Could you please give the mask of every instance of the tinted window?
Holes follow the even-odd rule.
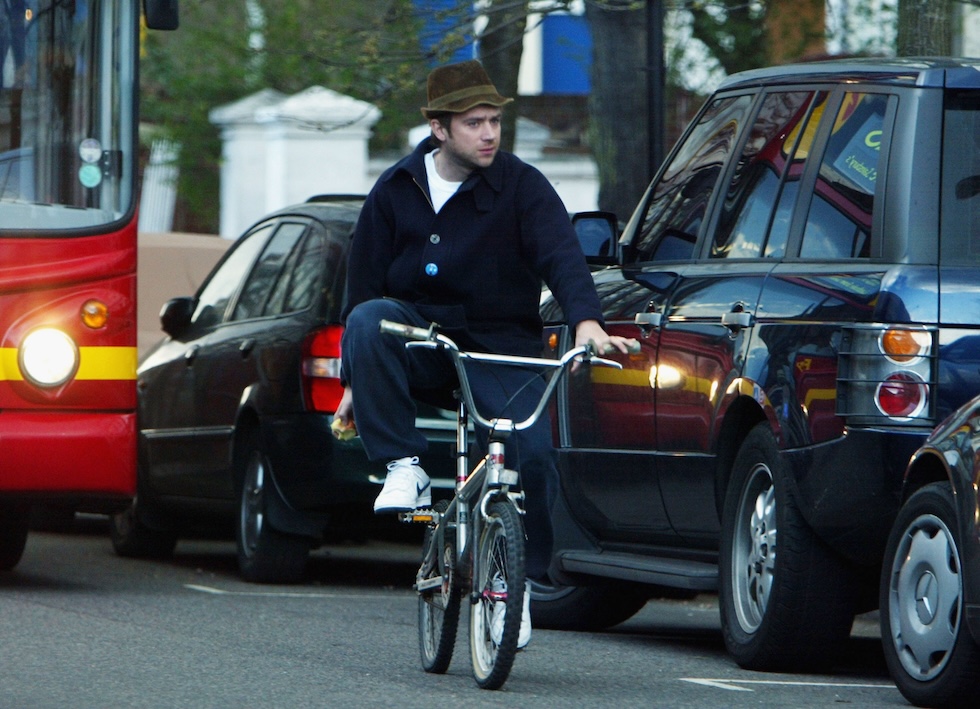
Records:
[[[878,161],[884,141],[884,120],[889,98],[882,95],[847,93],[836,116],[827,149],[822,161],[807,219],[801,251],[802,257],[825,259],[870,257],[870,240],[874,199],[878,182]]]
[[[325,265],[323,259],[323,235],[318,226],[314,226],[301,247],[294,249],[285,266],[264,311],[265,315],[273,315],[304,310],[312,303],[320,285],[320,275]]]
[[[306,223],[287,222],[281,224],[262,253],[244,285],[232,317],[233,321],[257,317],[261,315],[269,295],[284,272],[283,267],[306,228]]]
[[[778,257],[783,254],[792,202],[789,198],[780,202],[781,186],[784,176],[794,164],[794,152],[799,141],[813,94],[809,92],[771,93],[765,98],[751,129],[730,181],[710,252],[712,258],[751,258],[760,256],[780,201],[779,223],[773,225],[778,233],[776,244],[766,250],[766,255]],[[802,151],[795,162],[802,163],[807,151]],[[797,179],[800,172],[798,168],[794,173]],[[796,196],[794,188],[790,196]]]
[[[635,243],[638,260],[662,260],[691,257],[700,227],[726,159],[733,147],[752,101],[750,95],[717,99],[704,111],[657,184],[646,206],[641,231]]]
[[[941,259],[945,265],[980,265],[980,95],[976,91],[965,94],[951,94],[947,98],[944,126],[943,149]]]
[[[206,284],[198,296],[198,302],[192,319],[194,323],[207,327],[221,322],[228,304],[237,291],[244,274],[248,272],[249,268],[271,232],[271,224],[266,224],[240,238],[218,269],[214,271]]]
[[[285,309],[290,312],[306,309],[312,303],[320,282],[320,275],[325,265],[325,259],[323,246],[324,240],[321,233],[313,233],[307,240],[296,265],[292,271],[286,300]]]

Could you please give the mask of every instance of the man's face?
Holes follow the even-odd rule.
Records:
[[[442,141],[442,150],[447,160],[460,172],[468,174],[475,169],[488,167],[493,161],[499,148],[501,129],[501,109],[489,106],[477,106],[464,113],[453,115],[451,123],[451,130],[447,131],[438,121],[431,121],[432,129],[437,138]]]

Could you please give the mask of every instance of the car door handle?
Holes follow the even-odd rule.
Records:
[[[643,328],[658,328],[661,326],[662,318],[662,314],[658,312],[641,312],[635,314],[634,321],[635,324]]]
[[[751,313],[743,311],[734,311],[732,312],[724,313],[721,318],[721,324],[729,329],[734,333],[744,328],[751,327],[753,323],[753,318]]]
[[[248,338],[241,342],[238,348],[240,353],[243,358],[247,358],[256,344],[254,339]]]

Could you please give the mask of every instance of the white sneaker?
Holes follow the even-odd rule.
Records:
[[[506,583],[503,579],[498,577],[493,580],[490,591],[490,598],[496,598],[501,597],[505,600],[495,600],[492,611],[490,629],[491,638],[495,644],[499,645],[502,639],[506,609]],[[521,624],[518,637],[517,649],[522,650],[530,643],[532,630],[530,612],[530,600],[531,594],[529,581],[525,585]]]
[[[374,505],[375,514],[410,511],[431,505],[431,487],[429,477],[418,464],[418,457],[405,457],[388,463],[386,479],[382,490],[376,499]]]

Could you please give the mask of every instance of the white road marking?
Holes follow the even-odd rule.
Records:
[[[232,591],[213,587],[194,584],[183,584],[189,590],[214,595],[264,597],[277,598],[334,598],[365,599],[392,598],[392,595],[343,594],[319,592],[296,592],[274,591]]]
[[[755,691],[749,688],[737,685],[764,685],[842,688],[880,689],[896,689],[894,684],[875,684],[803,681],[765,680],[690,678],[679,678],[684,681],[731,691]]]

